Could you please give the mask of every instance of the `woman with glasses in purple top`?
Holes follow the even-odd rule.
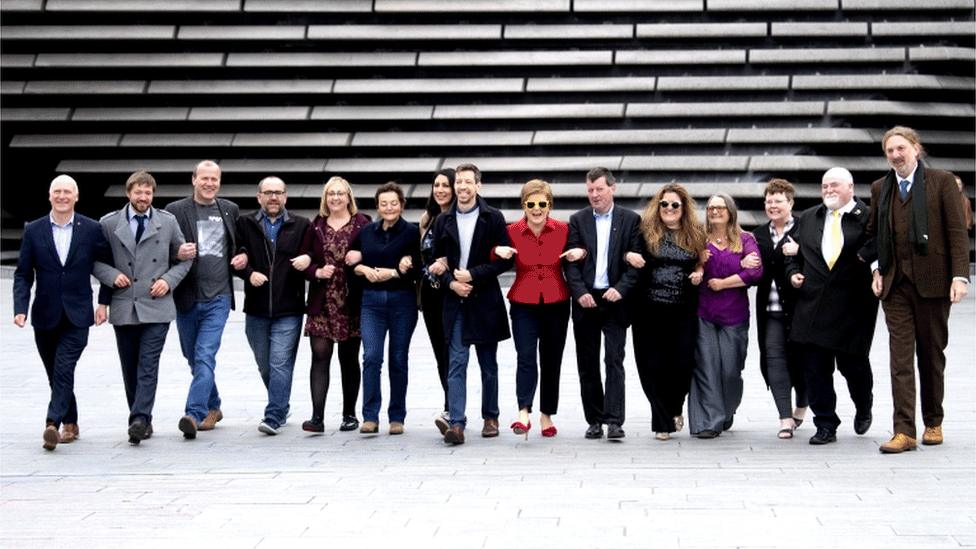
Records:
[[[748,342],[749,314],[748,286],[756,284],[762,276],[762,267],[757,242],[751,234],[742,230],[737,221],[737,208],[732,198],[724,193],[717,193],[708,200],[706,211],[706,259],[698,306],[699,328],[695,366],[688,402],[689,427],[692,435],[707,439],[715,438],[732,426],[734,414],[741,401],[743,386],[741,372],[744,367]]]

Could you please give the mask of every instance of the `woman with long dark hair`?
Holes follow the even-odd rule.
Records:
[[[448,427],[447,375],[448,371],[447,347],[443,326],[443,307],[446,288],[442,287],[438,277],[429,273],[428,268],[437,258],[433,257],[433,247],[434,243],[432,229],[434,221],[440,214],[448,209],[454,200],[454,183],[455,169],[445,168],[435,173],[430,193],[420,220],[422,271],[420,283],[420,304],[427,332],[436,363],[439,378],[444,394],[443,408],[438,417],[436,423],[444,432]]]

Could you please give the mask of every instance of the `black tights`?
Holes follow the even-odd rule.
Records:
[[[327,338],[310,336],[310,346],[312,354],[310,377],[313,417],[321,420],[324,416],[325,403],[330,383],[330,365],[335,341]],[[355,337],[338,342],[338,357],[340,368],[343,393],[342,415],[356,417],[355,408],[360,387],[360,372],[359,353],[361,338]]]

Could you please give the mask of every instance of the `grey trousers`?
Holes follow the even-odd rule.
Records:
[[[744,367],[747,350],[749,321],[730,326],[722,326],[699,318],[699,332],[696,353],[696,366],[693,372],[688,404],[689,425],[690,431],[693,435],[705,430],[722,432],[724,423],[731,419],[741,402],[743,390],[743,383],[741,373]]]

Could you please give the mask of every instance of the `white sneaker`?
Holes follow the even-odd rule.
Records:
[[[279,430],[266,421],[262,421],[258,427],[258,431],[268,435],[278,435]]]

